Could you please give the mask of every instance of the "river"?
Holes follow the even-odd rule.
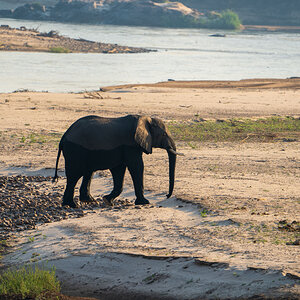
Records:
[[[17,20],[0,18],[0,24],[6,24],[15,27],[25,26],[44,32],[55,30],[66,36],[122,45],[151,48],[157,52],[134,54],[66,54],[44,53],[14,52],[0,52],[0,92],[10,92],[20,89],[55,92],[76,92],[86,90],[94,90],[104,86],[131,83],[153,83],[170,79],[179,80],[236,80],[252,78],[285,78],[295,76],[300,76],[300,33],[294,33],[242,32],[200,29],[176,29],[98,25],[88,25],[66,24],[51,22]],[[227,34],[224,38],[210,37],[214,33]]]

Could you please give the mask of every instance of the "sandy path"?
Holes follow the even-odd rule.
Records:
[[[288,244],[299,239],[299,232],[279,230],[280,221],[284,220],[289,224],[299,220],[300,141],[286,142],[281,140],[271,143],[239,142],[188,144],[178,142],[178,149],[186,155],[178,159],[177,173],[174,194],[180,201],[173,198],[167,201],[164,196],[168,188],[167,157],[165,151],[156,149],[152,155],[145,155],[145,184],[152,206],[140,210],[130,206],[120,209],[101,209],[81,219],[72,219],[42,226],[30,234],[42,233],[31,243],[22,244],[19,250],[5,258],[7,263],[30,260],[36,251],[42,261],[49,260],[57,266],[60,278],[72,278],[71,282],[77,281],[78,290],[92,296],[94,286],[89,282],[98,282],[96,296],[123,291],[127,286],[129,293],[155,295],[154,291],[169,298],[190,299],[197,296],[205,298],[248,297],[262,293],[280,295],[287,291],[300,296],[299,283],[285,274],[293,274],[294,278],[299,278],[299,246]],[[0,165],[2,174],[8,173],[12,166],[26,166],[49,173],[45,168],[54,168],[58,141],[20,143],[21,138],[30,134],[61,134],[75,119],[88,114],[118,116],[130,113],[143,113],[160,117],[166,120],[189,121],[197,118],[214,119],[238,117],[249,117],[253,118],[276,115],[300,117],[300,89],[214,88],[204,88],[191,87],[129,86],[101,93],[104,99],[88,99],[85,94],[16,93],[0,95],[0,124],[2,141]],[[92,186],[94,196],[100,197],[111,188],[111,177],[100,176],[94,179]],[[125,190],[121,196],[133,202],[131,181],[127,174]],[[203,261],[225,263],[229,265],[204,266],[194,263],[195,256]],[[160,261],[143,258],[139,255],[169,257]],[[70,293],[80,293],[68,284],[65,288]],[[20,242],[29,241],[25,235]],[[262,268],[258,272],[248,268]],[[58,184],[65,185],[62,178]],[[173,259],[178,256],[185,258]]]

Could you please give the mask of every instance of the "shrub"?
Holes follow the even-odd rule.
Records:
[[[221,13],[221,17],[219,21],[222,27],[222,28],[231,29],[239,29],[241,25],[241,23],[238,15],[232,11],[230,10],[226,10]]]
[[[214,15],[214,17],[211,17],[207,20],[206,25],[209,28],[231,29],[239,29],[241,25],[241,23],[238,15],[232,11],[231,10],[228,10],[224,11],[219,14]]]

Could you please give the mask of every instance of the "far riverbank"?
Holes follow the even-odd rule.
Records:
[[[7,25],[0,25],[0,50],[5,51],[41,52],[64,53],[137,53],[143,53],[152,51],[144,48],[131,47],[91,41],[84,39],[76,39],[63,36],[54,30],[47,32],[42,32],[32,29],[28,29],[24,26],[17,28],[13,28]]]

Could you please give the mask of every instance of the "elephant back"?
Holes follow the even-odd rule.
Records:
[[[81,146],[89,150],[109,150],[114,149],[123,145],[132,146],[136,145],[134,138],[135,131],[137,120],[137,116],[129,115],[121,118],[108,118],[96,116],[87,116],[79,119],[70,126],[70,127],[62,138],[68,141]]]

